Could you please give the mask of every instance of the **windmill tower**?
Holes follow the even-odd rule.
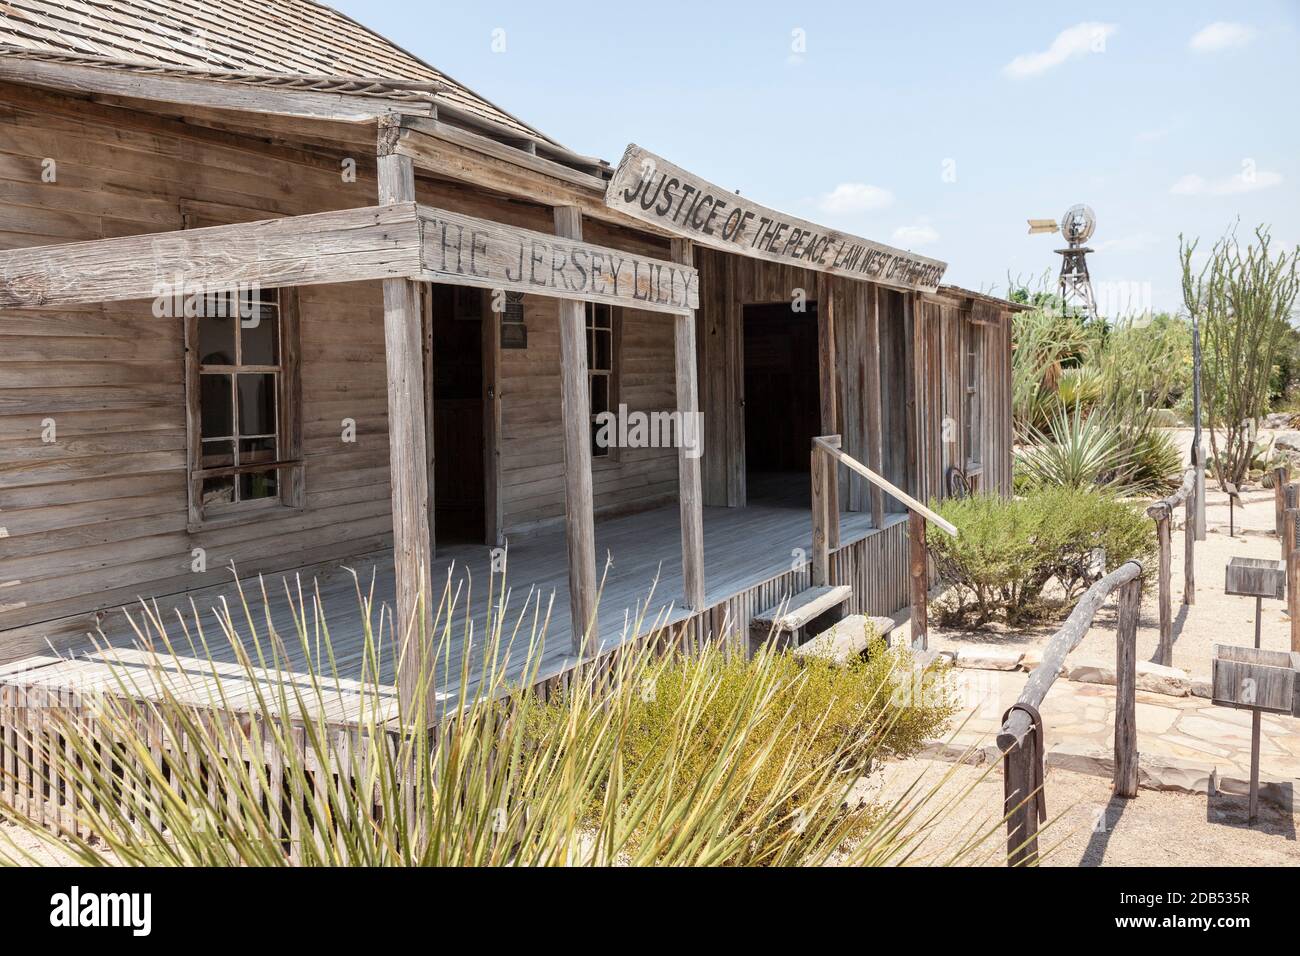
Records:
[[[1098,318],[1098,312],[1087,263],[1086,254],[1095,251],[1084,244],[1093,236],[1096,223],[1094,211],[1086,204],[1076,204],[1066,211],[1059,226],[1054,220],[1040,219],[1028,220],[1030,234],[1061,232],[1067,243],[1067,248],[1055,250],[1063,259],[1057,287],[1065,309],[1072,305],[1087,318]]]

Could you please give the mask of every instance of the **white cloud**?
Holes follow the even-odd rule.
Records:
[[[1091,53],[1104,52],[1107,39],[1117,31],[1117,25],[1091,21],[1077,24],[1060,32],[1046,50],[1018,55],[1003,67],[1003,74],[1016,79],[1038,75],[1071,59]]]
[[[1189,40],[1189,47],[1194,51],[1204,53],[1221,51],[1245,46],[1255,36],[1255,30],[1251,27],[1239,23],[1219,21],[1210,24],[1199,31]]]
[[[913,249],[932,244],[939,240],[940,234],[923,218],[920,222],[912,225],[902,226],[894,230],[891,239],[893,245],[909,249]]]
[[[885,188],[861,183],[842,183],[820,198],[818,205],[822,211],[833,214],[857,213],[879,209],[889,206],[894,200],[893,194]]]
[[[1253,166],[1238,174],[1221,179],[1210,180],[1197,174],[1187,174],[1176,181],[1169,190],[1172,194],[1190,196],[1201,195],[1216,196],[1231,195],[1251,192],[1273,187],[1283,182],[1283,176],[1275,171],[1257,170]]]

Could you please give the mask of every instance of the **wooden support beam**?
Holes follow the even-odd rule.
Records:
[[[831,486],[834,481],[834,464],[824,450],[814,441],[810,452],[812,531],[811,583],[814,588],[829,585],[829,513],[828,502]]]
[[[1157,655],[1157,663],[1167,666],[1171,664],[1172,650],[1171,544],[1171,518],[1167,507],[1161,506],[1161,513],[1156,516],[1156,525],[1158,549],[1158,586],[1159,632]]]
[[[866,467],[879,474],[884,474],[880,343],[879,286],[871,282],[860,291],[865,303],[864,330],[864,405],[865,413]],[[869,483],[868,492],[873,523],[876,528],[884,527],[884,497],[881,489]]]
[[[833,284],[825,273],[817,273],[817,307],[819,363],[819,397],[822,435],[840,434],[837,400],[837,378]],[[827,527],[828,547],[832,550],[839,548],[839,520],[840,506],[839,467],[830,465],[830,480],[827,490],[826,506],[829,519]]]
[[[1300,652],[1300,550],[1293,549],[1289,552],[1286,564],[1286,573],[1287,579],[1286,590],[1287,610],[1289,622],[1290,648],[1291,652]]]
[[[926,543],[926,518],[915,510],[909,510],[908,534],[909,538],[909,565],[911,620],[911,645],[913,650],[928,650],[928,563]]]
[[[1114,738],[1115,765],[1114,776],[1114,794],[1129,798],[1137,796],[1139,777],[1136,716],[1136,634],[1140,614],[1142,583],[1139,577],[1120,585],[1118,592],[1118,612],[1116,634],[1116,704]]]
[[[1184,502],[1185,575],[1183,597],[1183,604],[1189,606],[1195,605],[1195,551],[1197,516],[1197,495],[1195,483],[1193,480],[1192,489]]]
[[[585,303],[563,298],[559,303],[560,357],[567,550],[568,554],[573,654],[585,658],[598,646],[597,601],[598,597],[595,559],[593,487],[591,465],[591,413],[586,338]],[[574,206],[559,206],[554,209],[556,235],[575,240],[581,240],[581,210]]]
[[[151,299],[174,311],[190,295],[237,286],[284,287],[416,276],[421,275],[420,226],[413,200],[396,203],[244,223],[83,242],[34,247],[0,252],[0,309]]]
[[[1275,534],[1281,537],[1284,512],[1286,508],[1286,487],[1289,481],[1289,466],[1282,465],[1273,468],[1272,473],[1275,502]]]
[[[1035,739],[1044,732],[1042,727],[1032,726],[1024,738],[1004,753],[1004,813],[1007,819],[1008,841],[1008,866],[1034,865],[1038,858],[1038,805],[1044,799],[1039,782],[1041,770],[1035,765],[1042,758]]]
[[[324,91],[287,89],[254,82],[239,82],[233,71],[216,71],[210,76],[176,76],[22,57],[0,56],[0,79],[52,89],[67,90],[99,96],[118,96],[191,106],[358,123],[372,121],[380,116],[396,112],[433,114],[433,101],[392,100]]]
[[[696,358],[696,315],[692,314],[675,316],[675,377],[676,401],[681,423],[678,439],[679,492],[684,593],[687,606],[696,611],[703,611],[705,591],[701,474],[701,457],[703,437],[702,418],[699,409]],[[671,245],[671,257],[674,262],[694,268],[694,246],[689,240],[673,239]]]
[[[383,284],[392,508],[396,589],[395,631],[399,649],[398,688],[405,721],[429,725],[436,720],[431,623],[428,605],[428,580],[431,570],[432,548],[429,524],[428,462],[426,440],[424,366],[421,308],[417,283],[404,278],[389,278]],[[379,193],[381,202],[413,202],[414,198],[413,166],[404,156],[379,157]]]
[[[588,176],[566,168],[561,172],[548,163],[522,153],[505,157],[486,152],[482,144],[465,136],[447,137],[445,125],[439,128],[403,129],[395,150],[413,159],[417,166],[438,176],[491,189],[531,202],[578,207],[581,213],[594,219],[667,237],[673,235],[666,230],[644,224],[604,204],[605,180],[595,176]]]

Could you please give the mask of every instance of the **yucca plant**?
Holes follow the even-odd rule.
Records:
[[[1103,410],[1085,414],[1077,406],[1069,408],[1062,406],[1051,417],[1046,432],[1031,426],[1023,429],[1015,465],[1023,477],[1023,484],[1028,487],[1058,486],[1075,489],[1094,487],[1118,490],[1127,479],[1130,461],[1120,430]]]
[[[215,609],[214,635],[196,611],[169,627],[154,606],[142,609],[134,655],[119,653],[113,693],[44,715],[63,743],[45,749],[51,792],[62,782],[75,800],[76,825],[52,833],[8,808],[3,817],[84,865],[325,865],[880,864],[910,861],[931,822],[953,808],[920,786],[889,807],[853,808],[848,797],[857,778],[897,746],[896,731],[928,707],[936,730],[949,704],[914,704],[901,687],[920,689],[927,700],[942,675],[931,667],[916,678],[905,652],[879,657],[869,676],[836,683],[816,667],[798,667],[769,649],[744,666],[728,662],[725,644],[711,644],[692,658],[662,651],[672,636],[642,611],[630,626],[647,635],[599,664],[575,668],[562,699],[547,701],[526,690],[538,668],[548,612],[533,594],[509,624],[504,581],[492,581],[486,625],[454,612],[463,595],[449,578],[425,626],[437,652],[419,693],[438,693],[439,724],[427,732],[408,718],[424,711],[422,698],[405,708],[378,679],[395,645],[391,616],[358,584],[365,649],[359,679],[341,677],[319,595],[286,588],[297,632],[284,636],[245,602]],[[646,695],[656,687],[673,688],[661,725],[667,738],[648,748],[629,745],[645,729]],[[989,849],[1001,821],[993,818],[936,857],[953,863]],[[832,747],[825,743],[846,711],[861,716]],[[31,856],[11,845],[4,854],[10,862],[32,862]],[[523,655],[523,673],[507,664],[516,645]]]

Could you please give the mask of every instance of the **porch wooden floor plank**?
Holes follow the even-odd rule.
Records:
[[[236,584],[206,589],[195,600],[202,628],[197,627],[187,601],[159,602],[160,608],[180,604],[189,625],[183,629],[173,611],[162,611],[168,637],[182,656],[217,660],[223,673],[237,660],[215,609],[226,603],[249,657],[266,668],[305,671],[313,658],[318,672],[331,672],[325,650],[331,648],[342,700],[366,674],[361,610],[356,591],[373,595],[375,623],[380,605],[391,605],[394,591],[391,557],[371,555],[315,572],[314,580],[296,580],[293,572],[240,581],[249,605],[245,615]],[[632,636],[632,625],[640,615],[645,631],[657,618],[662,626],[688,619],[690,611],[683,607],[679,515],[676,505],[596,523],[598,575],[605,575],[599,618],[599,644],[606,649]],[[744,509],[704,508],[706,605],[710,606],[807,560],[811,552],[811,523],[807,505],[795,499],[752,504]],[[535,615],[539,630],[549,610],[537,678],[556,674],[572,662],[564,532],[559,529],[524,539],[508,548],[509,597],[505,621],[515,640],[504,672],[511,681],[522,677]],[[435,603],[450,574],[451,590],[461,589],[448,643],[451,661],[459,663],[466,639],[466,609],[471,609],[474,641],[480,641],[487,616],[487,588],[492,551],[482,545],[439,547],[432,576]],[[133,644],[135,632],[120,611],[106,617],[104,635],[113,646]],[[846,544],[872,532],[869,512],[841,515],[841,540]],[[304,650],[286,590],[296,598],[300,588],[307,601],[306,630],[308,650]],[[384,686],[394,683],[394,656],[387,622],[379,679]],[[267,617],[281,641],[278,656],[267,639]],[[318,594],[325,624],[312,613],[312,596]],[[456,693],[454,681],[447,680],[438,688],[443,696]],[[471,672],[476,683],[483,669],[477,660]]]

